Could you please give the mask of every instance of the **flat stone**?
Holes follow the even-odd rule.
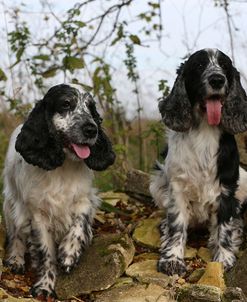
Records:
[[[158,228],[161,221],[161,220],[160,216],[156,218],[151,218],[141,221],[135,229],[133,235],[133,239],[138,243],[144,246],[146,246],[153,249],[158,249],[160,246],[160,235],[159,230]]]
[[[1,287],[0,290],[0,301],[3,302],[37,302],[39,301],[33,298],[16,298],[10,295],[4,290]]]
[[[217,287],[205,285],[198,285],[195,284],[191,285],[187,285],[179,289],[177,297],[177,301],[180,302],[221,302],[221,299],[222,291]]]
[[[223,264],[219,262],[209,262],[206,267],[205,272],[202,276],[198,282],[198,284],[215,286],[216,287],[221,288],[219,289],[224,290],[226,287],[223,275],[224,273],[224,271]]]
[[[169,296],[169,292],[163,288],[157,285],[152,284],[146,285],[135,284],[133,285],[127,285],[120,287],[115,288],[96,294],[96,298],[94,298],[93,302],[176,302],[171,298]]]
[[[247,250],[244,250],[241,257],[238,259],[232,270],[226,273],[226,282],[227,286],[232,287],[240,287],[243,291],[243,292],[247,297]]]
[[[198,268],[200,269],[196,269],[195,271],[191,272],[193,273],[189,276],[188,281],[188,282],[193,283],[194,283],[198,282],[200,278],[201,278],[205,271],[205,269],[203,268]]]
[[[129,276],[136,279],[140,282],[145,283],[152,283],[160,286],[165,288],[170,283],[171,279],[172,278],[162,273],[157,271],[157,260],[146,260],[144,261],[135,263],[128,267],[128,268],[125,273]]]
[[[197,254],[197,249],[187,246],[185,249],[184,259],[186,260],[190,260],[194,258],[196,258]]]
[[[205,263],[206,261],[206,263],[211,261],[212,257],[212,255],[209,249],[204,247],[200,247],[197,253],[197,256],[201,258]]]
[[[132,261],[134,256],[135,250],[132,240],[127,234],[110,234],[106,235],[102,235],[94,239],[93,244],[85,251],[79,264],[70,274],[59,274],[56,286],[56,291],[58,298],[62,300],[71,298],[73,296],[79,296],[83,294],[88,294],[94,291],[98,291],[106,289],[113,285],[120,276],[121,276]]]
[[[134,262],[138,262],[146,260],[158,260],[160,256],[158,253],[143,253],[141,254],[140,254],[134,257]]]

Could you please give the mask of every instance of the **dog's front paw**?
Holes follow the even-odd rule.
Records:
[[[186,266],[183,260],[175,258],[171,259],[168,259],[161,257],[158,262],[158,271],[168,275],[172,275],[177,274],[181,276],[182,275],[185,273],[186,273]]]
[[[45,300],[47,301],[48,299],[53,301],[54,300],[57,298],[55,291],[52,289],[48,289],[50,290],[41,287],[40,285],[34,285],[31,289],[31,291],[30,292],[33,297],[43,301]]]
[[[81,254],[81,249],[71,249],[70,251],[63,248],[64,247],[59,247],[58,254],[58,262],[61,269],[66,273],[70,273],[74,267],[78,264]]]
[[[25,264],[23,259],[15,256],[13,256],[3,261],[4,266],[9,267],[11,271],[12,272],[16,274],[24,274],[25,270]]]

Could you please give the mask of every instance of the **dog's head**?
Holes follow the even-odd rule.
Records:
[[[246,94],[240,82],[240,77],[239,73],[233,65],[229,57],[222,52],[216,49],[203,49],[192,54],[186,62],[182,64],[178,70],[177,78],[171,91],[167,98],[163,99],[159,102],[159,107],[164,123],[170,128],[176,131],[186,131],[198,123],[201,119],[206,118],[209,125],[216,126],[220,125],[227,131],[231,133],[238,133],[247,130],[247,99]]]
[[[63,84],[52,87],[47,93],[42,100],[37,103],[24,124],[17,138],[16,145],[16,149],[28,163],[35,165],[47,170],[52,170],[63,164],[66,156],[73,160],[77,161],[84,160],[88,167],[94,170],[104,170],[110,165],[114,163],[115,157],[110,140],[101,127],[102,119],[97,111],[95,102],[89,93],[82,94],[76,89],[67,85]]]

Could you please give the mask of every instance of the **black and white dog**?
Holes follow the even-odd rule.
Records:
[[[4,171],[4,213],[7,231],[7,255],[5,263],[15,272],[20,273],[24,271],[24,255],[29,245],[33,265],[39,269],[38,279],[32,289],[33,296],[39,296],[50,297],[54,296],[54,288],[57,271],[57,263],[67,274],[77,264],[84,249],[90,242],[92,238],[92,232],[91,227],[95,212],[100,202],[92,188],[93,170],[103,170],[113,163],[115,158],[111,143],[101,127],[102,120],[96,109],[94,100],[88,93],[82,94],[76,89],[63,84],[52,87],[47,93],[42,100],[37,103],[24,124],[17,127],[12,135],[7,153]]]
[[[167,217],[161,222],[161,241],[160,258],[158,264],[158,270],[170,275],[176,273],[181,274],[185,272],[184,252],[187,236],[187,227],[199,223],[208,224],[210,233],[209,245],[212,251],[214,261],[223,262],[225,269],[230,269],[236,260],[235,255],[241,243],[242,229],[241,206],[247,196],[247,173],[239,165],[239,156],[234,134],[247,130],[247,99],[246,94],[241,85],[239,73],[232,64],[229,57],[217,49],[204,49],[196,52],[179,68],[177,78],[170,94],[159,102],[159,108],[163,121],[168,128],[168,149],[164,165],[157,163],[157,170],[151,179],[150,190],[157,205],[166,209]]]

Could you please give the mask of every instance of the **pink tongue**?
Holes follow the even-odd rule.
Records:
[[[90,148],[86,145],[81,145],[71,144],[71,145],[73,148],[75,152],[79,158],[84,159],[88,158],[90,154]]]
[[[210,125],[219,125],[221,117],[221,111],[222,105],[220,101],[221,100],[213,100],[210,99],[206,100],[207,117],[208,123]]]

